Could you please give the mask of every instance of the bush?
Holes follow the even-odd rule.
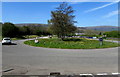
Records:
[[[81,39],[77,38],[67,38],[63,39],[63,41],[81,41]]]
[[[99,35],[80,35],[82,36],[93,37],[97,37],[97,38],[101,36]]]
[[[18,36],[18,29],[14,24],[10,23],[4,23],[2,26],[2,36],[5,37],[14,37]]]
[[[109,37],[120,38],[120,32],[118,31],[108,31],[110,32],[106,32],[103,34],[108,36],[106,37]]]

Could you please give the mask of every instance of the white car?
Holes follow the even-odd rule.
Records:
[[[11,44],[11,39],[8,37],[4,38],[3,37],[2,44]]]

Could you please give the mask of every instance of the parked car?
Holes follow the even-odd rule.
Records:
[[[3,37],[2,44],[11,44],[11,39],[8,37],[4,38]]]

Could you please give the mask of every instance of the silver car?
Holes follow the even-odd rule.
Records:
[[[4,38],[3,37],[2,44],[11,44],[11,39],[8,37]]]

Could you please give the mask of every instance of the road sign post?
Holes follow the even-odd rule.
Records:
[[[101,47],[103,44],[103,38],[99,38],[100,44]]]

